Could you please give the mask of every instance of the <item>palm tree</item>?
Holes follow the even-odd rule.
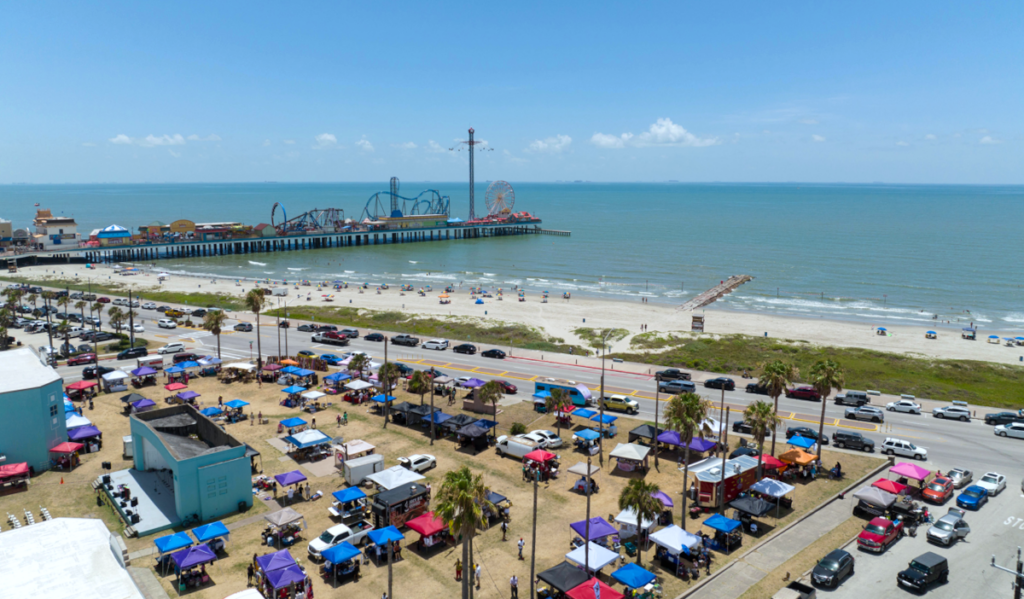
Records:
[[[64,343],[62,347],[69,356],[72,352],[69,346],[69,334],[71,326],[65,318],[57,324],[56,331],[59,337],[64,338]]]
[[[378,372],[378,379],[382,386],[385,400],[389,397],[401,374],[400,370],[394,362],[389,362],[382,365]],[[385,415],[383,428],[386,429],[388,422],[388,416],[390,405],[390,401],[385,401]]]
[[[686,524],[687,500],[688,466],[691,442],[695,432],[702,438],[711,431],[706,422],[709,413],[713,408],[711,401],[691,392],[686,392],[672,398],[668,403],[666,411],[666,427],[679,433],[681,442],[684,447],[684,483],[681,522],[684,531]]]
[[[34,293],[31,293],[26,296],[26,301],[32,304],[34,311],[37,306],[38,299],[38,295]]]
[[[446,472],[436,496],[435,514],[445,522],[453,536],[462,542],[462,562],[466,571],[472,571],[472,542],[478,526],[484,524],[484,509],[495,510],[494,506],[487,499],[487,489],[480,474],[474,475],[466,465],[459,469]],[[462,587],[462,599],[469,599],[471,592],[470,582],[471,576],[463,576]]]
[[[561,420],[558,416],[559,411],[571,403],[568,393],[561,389],[557,388],[551,388],[549,396],[546,401],[546,408],[549,414],[556,414],[556,422],[558,429],[558,436],[560,436],[561,428]]]
[[[86,307],[88,306],[88,302],[83,300],[79,300],[74,305],[75,309],[79,310],[81,315],[83,324],[84,324],[84,320],[85,316],[84,312]]]
[[[494,419],[497,424],[498,413],[497,406],[503,396],[503,392],[501,387],[497,382],[492,380],[483,385],[477,392],[479,399],[485,403],[490,403],[494,409]],[[494,426],[494,435],[496,439],[497,426]]]
[[[762,400],[758,400],[747,406],[744,412],[744,418],[751,428],[752,435],[758,444],[758,466],[757,477],[759,481],[762,474],[762,462],[763,447],[766,436],[770,433],[774,436],[782,422],[771,403]]]
[[[124,319],[124,314],[120,308],[116,306],[111,306],[108,310],[108,322],[115,331],[119,331]]]
[[[640,479],[631,479],[620,495],[618,503],[621,510],[631,509],[636,512],[637,516],[638,527],[642,526],[644,521],[656,521],[663,508],[661,502],[652,495],[660,491],[659,485]],[[641,566],[643,543],[637,542],[637,564]],[[638,535],[641,528],[638,529]]]
[[[785,391],[792,381],[796,379],[799,373],[798,369],[791,364],[786,363],[780,360],[775,360],[764,365],[761,375],[759,377],[759,385],[765,388],[774,401],[774,409],[777,415],[778,409],[778,399]],[[773,456],[775,452],[775,437],[773,434],[772,439],[771,452]]]
[[[354,371],[359,373],[361,380],[365,371],[369,370],[370,360],[368,356],[362,353],[354,354],[348,363],[348,369],[350,372]]]
[[[8,308],[0,308],[0,349],[6,350],[9,346],[8,339],[8,327],[11,323],[13,321],[14,315]]]
[[[211,332],[216,337],[217,343],[217,354],[219,359],[221,356],[221,333],[227,319],[226,313],[221,310],[208,311],[204,317],[203,326],[204,330]]]
[[[810,374],[811,384],[820,393],[822,406],[821,413],[821,420],[819,424],[819,436],[817,457],[820,462],[822,447],[823,427],[827,400],[833,390],[841,390],[845,383],[844,370],[838,363],[830,359],[824,359],[817,362],[811,367]]]
[[[258,288],[254,288],[248,292],[244,298],[244,304],[247,310],[253,312],[256,318],[257,346],[258,355],[257,360],[257,370],[262,370],[262,356],[260,326],[260,313],[265,305],[265,293],[263,289]]]
[[[432,380],[424,371],[415,371],[408,384],[408,388],[409,392],[419,394],[421,398],[421,407],[424,403],[424,396],[427,392],[431,392],[431,403],[430,440],[432,446],[434,444],[435,436],[435,422],[433,417],[434,409],[434,405],[432,387],[433,385]]]
[[[95,312],[97,319],[96,326],[98,330],[102,330],[102,324],[101,317],[103,312],[105,308],[105,304],[98,302],[94,302],[90,308],[91,313]]]

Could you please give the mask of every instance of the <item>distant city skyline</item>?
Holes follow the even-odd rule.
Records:
[[[0,184],[387,181],[465,181],[468,160],[463,141],[470,126],[487,147],[477,158],[477,180],[631,182],[809,182],[963,184],[1021,184],[1024,152],[1023,80],[1019,64],[1024,4],[992,4],[981,10],[950,2],[773,5],[751,2],[730,6],[660,2],[624,5],[586,3],[479,5],[450,3],[375,5],[303,4],[286,8],[237,2],[153,4],[64,4],[40,2],[8,5],[0,25],[0,120]]]

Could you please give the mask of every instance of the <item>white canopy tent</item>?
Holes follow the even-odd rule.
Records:
[[[243,362],[229,364],[223,368],[235,369],[249,371],[254,371],[257,365]]]
[[[649,532],[654,525],[654,520],[644,520],[642,526],[638,526],[638,519],[636,510],[632,508],[627,508],[619,513],[614,519],[620,526],[620,539],[628,539],[638,534],[639,528]]]
[[[355,380],[346,384],[345,388],[356,391],[367,389],[373,387],[374,385],[368,382],[360,380]]]
[[[326,396],[326,393],[314,390],[311,390],[301,394],[301,397],[308,400],[315,400],[320,398]]]
[[[102,375],[102,376],[105,381],[111,382],[125,379],[130,378],[129,374],[119,370],[115,370]]]
[[[612,458],[619,458],[637,461],[643,461],[647,456],[651,448],[636,444],[623,444],[619,443],[608,456]]]
[[[344,443],[342,446],[347,455],[352,456],[356,456],[359,454],[368,452],[374,450],[375,446],[362,440],[355,440]]]
[[[577,565],[586,567],[590,572],[596,572],[613,563],[619,559],[619,554],[593,542],[588,542],[589,548],[589,558],[587,555],[587,547],[581,546],[566,554],[566,558]],[[589,563],[585,562],[589,559]]]
[[[576,464],[567,470],[570,473],[575,474],[586,477],[588,473],[588,468],[586,463],[581,461]],[[592,476],[601,470],[597,465],[590,465],[590,476]]]
[[[390,490],[405,484],[419,481],[424,479],[425,477],[402,466],[394,466],[380,472],[367,476],[366,479],[370,480],[386,490]]]
[[[674,554],[679,554],[685,546],[687,552],[702,541],[699,537],[688,532],[675,525],[671,525],[654,533],[650,536],[650,540]]]
[[[66,420],[66,429],[70,430],[84,426],[88,426],[92,424],[90,420],[84,417],[74,413],[69,413],[69,416]]]

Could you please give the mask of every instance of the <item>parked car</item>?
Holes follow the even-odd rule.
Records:
[[[178,342],[173,342],[164,345],[156,350],[157,355],[170,354],[177,353],[185,351],[185,347],[184,343]]]
[[[979,481],[975,484],[985,489],[989,495],[994,496],[1000,494],[1006,487],[1006,478],[1004,475],[994,472],[988,472],[981,477]]]
[[[238,322],[233,328],[234,331],[245,332],[250,332],[254,330],[253,324],[246,322]]]
[[[748,434],[753,434],[752,426],[748,421],[742,420],[738,420],[733,423],[732,428],[733,432],[743,433]],[[771,437],[772,431],[769,429],[765,431],[766,433],[766,437]]]
[[[380,342],[384,341],[384,335],[380,333],[370,333],[365,335],[363,339],[367,341]]]
[[[141,305],[142,310],[143,309],[150,310],[156,310],[157,306],[157,304],[153,302],[147,302]]]
[[[446,350],[449,346],[449,341],[441,339],[434,339],[428,341],[423,344],[424,349],[440,350],[441,351]]]
[[[864,437],[861,433],[853,431],[837,430],[831,435],[832,442],[835,447],[854,449],[869,452],[873,452],[875,448],[875,442],[871,439]]]
[[[902,520],[892,521],[878,516],[868,523],[858,536],[857,540],[859,548],[868,551],[879,553],[883,552],[900,538],[903,528]]]
[[[503,394],[517,394],[518,389],[517,386],[512,384],[507,381],[503,380],[494,380],[501,387]]]
[[[407,457],[402,457],[398,458],[399,464],[414,472],[422,472],[436,467],[436,459],[434,456],[425,454],[418,454]]]
[[[946,477],[936,476],[922,492],[922,499],[929,502],[940,505],[945,503],[949,499],[953,497],[954,491],[953,481]]]
[[[729,459],[734,459],[741,456],[757,457],[760,455],[760,451],[756,448],[748,446],[746,447],[740,447],[732,451],[729,455]]]
[[[923,460],[927,460],[927,449],[922,447],[918,447],[907,441],[895,438],[886,438],[882,445],[882,453],[890,455],[898,455]]]
[[[825,556],[813,569],[811,577],[812,583],[835,589],[844,578],[854,575],[855,558],[843,549],[835,549]]]
[[[791,427],[786,429],[786,438],[788,439],[794,436],[798,435],[805,438],[809,438],[817,442],[819,441],[818,432],[817,430],[807,427],[801,426]],[[829,438],[825,436],[820,439],[822,445],[829,445]]]
[[[494,348],[481,352],[482,357],[498,359],[503,359],[506,357],[506,353],[499,349]]]
[[[898,573],[897,577],[899,586],[905,586],[919,593],[923,592],[934,583],[945,584],[948,580],[949,569],[947,559],[932,552],[928,552],[919,556],[910,562],[908,568]]]
[[[691,380],[691,374],[678,369],[673,368],[655,372],[655,379],[658,381],[681,380]]]
[[[167,317],[172,319],[175,318],[181,318],[185,316],[185,312],[182,311],[182,310],[172,309],[165,310],[164,315]]]
[[[117,354],[117,359],[120,360],[131,359],[141,357],[148,355],[148,350],[142,346],[137,348],[132,348],[124,350]]]
[[[658,388],[661,393],[678,394],[685,392],[696,392],[696,387],[693,382],[684,380],[669,380],[659,382]]]
[[[417,347],[420,341],[419,338],[404,334],[400,334],[390,338],[390,343],[393,345],[402,345],[412,347]]]
[[[322,354],[319,359],[327,364],[332,365],[339,365],[343,361],[341,357],[333,354]]]
[[[296,329],[300,332],[315,332],[317,329],[317,327],[311,324],[302,324]]]
[[[932,409],[932,413],[933,417],[944,419],[955,419],[963,421],[969,421],[971,418],[970,410],[960,406],[945,406]]]
[[[948,471],[947,475],[953,482],[955,488],[959,489],[971,483],[973,479],[972,471],[961,468],[953,468]]]
[[[1016,412],[999,412],[997,413],[989,413],[984,416],[984,422],[988,425],[996,425],[1007,424],[1017,422],[1024,422],[1024,419]]]
[[[768,388],[758,383],[750,383],[746,385],[745,392],[750,393],[764,395],[768,395],[769,391]]]
[[[161,313],[165,313],[169,310],[171,310],[171,307],[166,305],[160,305],[162,306],[158,306],[155,310]]]
[[[314,325],[315,331],[329,332],[331,331],[336,332],[338,331],[338,327],[334,325],[324,324]]]
[[[926,537],[928,541],[938,543],[947,547],[960,539],[965,538],[970,531],[970,527],[963,518],[963,512],[954,508],[948,513],[939,519],[928,529]]]
[[[165,329],[176,329],[177,325],[175,321],[170,319],[160,319],[158,322],[158,327]]]
[[[200,318],[204,318],[208,312],[204,309],[196,309],[191,312],[191,316],[193,317]]]
[[[534,430],[529,433],[529,435],[533,435],[544,439],[547,448],[558,448],[562,446],[563,442],[560,436],[558,436],[555,432],[548,430]]]
[[[893,412],[901,412],[913,414],[921,414],[921,406],[918,404],[910,400],[899,400],[897,401],[886,403],[886,410]]]
[[[709,388],[729,390],[735,390],[735,383],[732,379],[724,377],[717,377],[719,378],[710,379],[704,382],[704,387]]]
[[[68,366],[73,366],[77,365],[95,363],[96,361],[96,354],[92,353],[82,353],[75,356],[68,358],[67,363]]]
[[[992,429],[995,435],[1005,437],[1024,438],[1024,422],[1015,422],[996,426]]]
[[[857,420],[866,420],[879,423],[884,422],[884,413],[881,409],[869,406],[862,406],[855,408],[848,408],[845,412],[844,416],[846,419]]]
[[[340,329],[339,333],[346,335],[348,338],[353,339],[360,337],[358,329],[350,328]],[[333,330],[337,330],[335,327]]]
[[[194,353],[187,352],[185,353],[178,353],[173,355],[172,360],[173,364],[179,364],[184,362],[193,361],[197,361],[202,357]]]
[[[801,386],[786,390],[785,394],[787,398],[802,399],[816,401],[821,401],[821,395],[817,390],[810,386]]]
[[[317,358],[318,354],[312,351],[308,350],[301,350],[296,353],[297,357],[313,359]]]
[[[95,365],[84,368],[82,372],[82,378],[88,380],[95,379],[116,369],[104,366],[103,366]]]
[[[286,329],[290,328],[290,322],[287,320],[282,320],[278,323],[278,327]]]
[[[444,372],[437,369],[437,368],[432,367],[423,371],[423,372],[432,379],[447,376]]]
[[[612,395],[603,399],[604,407],[605,411],[612,411],[623,412],[629,414],[637,414],[639,410],[639,403],[623,395]]]
[[[341,333],[334,331],[319,331],[310,336],[313,342],[345,346],[349,344],[349,337]]]
[[[472,355],[476,354],[477,350],[476,345],[465,343],[452,347],[453,352],[465,354]]]
[[[978,510],[988,501],[989,493],[985,488],[977,485],[973,485],[964,489],[959,495],[956,500],[956,505],[961,508],[965,509]]]
[[[95,300],[99,303],[101,303],[106,304],[111,302],[110,298],[104,297],[100,297]]]
[[[309,556],[313,559],[320,559],[323,552],[343,542],[347,542],[355,546],[366,545],[369,540],[368,533],[374,528],[367,520],[367,526],[362,527],[355,533],[348,525],[344,524],[335,525],[328,529],[318,537],[309,542],[307,549]]]

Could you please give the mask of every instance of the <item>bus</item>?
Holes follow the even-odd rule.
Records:
[[[535,394],[550,393],[552,389],[560,389],[568,393],[573,405],[577,407],[585,407],[593,404],[591,391],[584,384],[562,379],[545,378],[535,381]]]

